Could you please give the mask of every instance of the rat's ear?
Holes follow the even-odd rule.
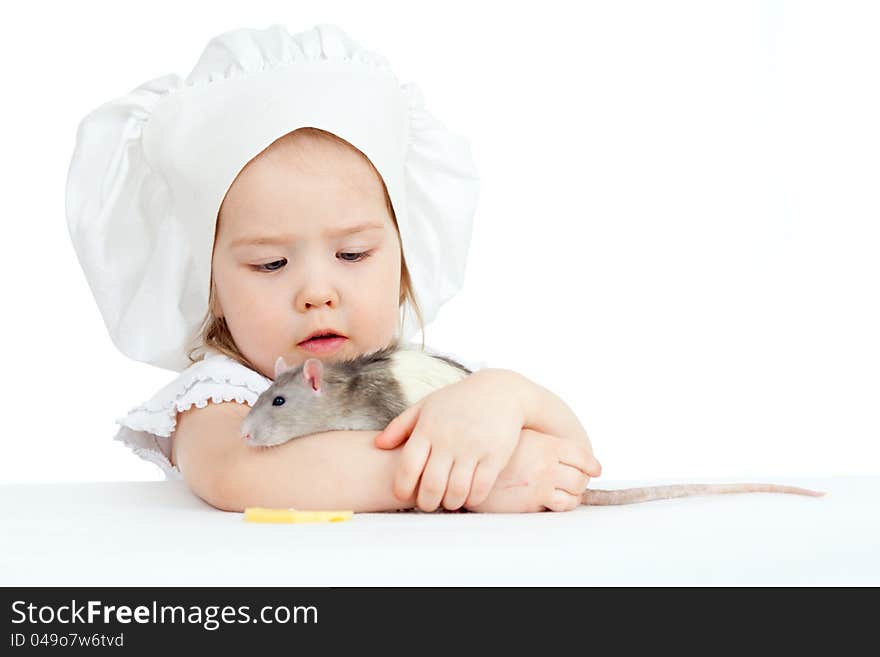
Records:
[[[293,368],[287,364],[283,357],[284,356],[279,356],[275,363],[275,373],[274,378],[277,379],[281,373],[288,370]]]
[[[323,363],[318,359],[310,358],[305,361],[302,371],[304,380],[315,392],[321,392],[323,385]]]

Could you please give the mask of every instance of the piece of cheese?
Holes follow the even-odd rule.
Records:
[[[323,522],[338,522],[348,520],[352,517],[353,511],[349,510],[314,511],[300,511],[293,509],[281,509],[257,507],[247,507],[244,512],[244,520],[249,522],[266,523],[300,523]]]

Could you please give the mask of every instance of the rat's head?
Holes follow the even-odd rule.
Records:
[[[318,431],[328,413],[336,412],[337,385],[332,376],[328,378],[323,364],[318,358],[310,358],[298,366],[289,365],[282,355],[275,361],[275,376],[273,384],[260,395],[242,423],[240,429],[242,437],[250,446],[271,446],[285,442],[293,437]]]
[[[278,353],[294,366],[312,357],[327,362],[341,361],[384,347],[400,333],[402,304],[407,301],[422,321],[403,256],[395,214],[383,179],[365,154],[337,135],[315,128],[302,128],[282,136],[244,166],[229,187],[218,214],[213,255],[209,314],[201,331],[201,341],[270,378]],[[315,333],[331,333],[341,337],[335,342],[319,341],[303,346]]]

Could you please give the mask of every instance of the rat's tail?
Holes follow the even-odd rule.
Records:
[[[709,495],[731,493],[741,493],[762,492],[795,494],[813,496],[824,496],[824,492],[801,488],[793,486],[758,483],[736,483],[732,484],[685,484],[629,488],[615,490],[587,489],[582,497],[582,503],[586,505],[613,505],[626,504],[697,495]]]

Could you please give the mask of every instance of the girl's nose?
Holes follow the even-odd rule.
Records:
[[[304,309],[311,307],[317,307],[328,305],[332,307],[336,305],[336,292],[333,284],[324,276],[316,273],[301,285],[297,293],[296,302],[297,306]]]
[[[322,286],[319,288],[314,287],[301,292],[296,301],[297,308],[301,310],[306,310],[317,307],[326,306],[334,309],[338,304],[337,294],[331,289],[326,286]]]

